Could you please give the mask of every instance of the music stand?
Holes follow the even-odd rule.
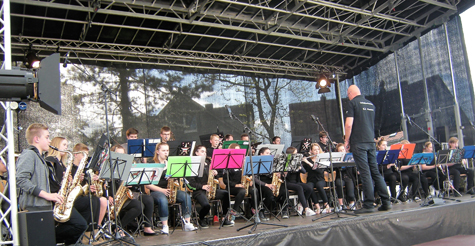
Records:
[[[383,177],[384,180],[384,171],[383,165],[395,164],[400,154],[401,149],[394,149],[392,150],[388,150],[378,151],[376,156],[377,162],[381,169],[381,174]],[[397,201],[396,198],[391,197],[390,199],[394,200],[392,201]],[[399,176],[402,184],[402,179],[400,174]]]
[[[284,177],[284,172],[295,172],[299,170],[302,166],[301,161],[303,157],[303,154],[281,154],[274,158],[273,169],[273,173],[279,172],[284,181],[285,189],[285,200],[281,209],[276,217],[283,213],[283,211],[289,204],[289,195],[287,186],[286,177]],[[297,214],[303,218],[303,215],[296,209],[297,205],[296,203],[295,205],[291,207]]]
[[[273,160],[273,156],[269,155],[264,155],[266,156],[260,155],[262,156],[247,156],[245,162],[245,175],[253,175],[253,185],[256,190],[256,177],[258,178],[260,174],[271,174],[272,172]],[[254,223],[242,227],[236,230],[238,231],[253,226],[249,232],[250,233],[256,229],[257,225],[261,224],[285,227],[289,227],[286,225],[282,225],[270,223],[262,222],[260,221],[259,216],[260,211],[264,208],[273,216],[280,221],[280,220],[267,209],[263,203],[262,194],[262,188],[259,189],[261,200],[259,205],[255,204],[256,208],[255,214],[253,215],[254,219]],[[257,194],[254,193],[254,200],[257,200]]]
[[[168,156],[168,168],[166,174],[167,178],[177,178],[198,177],[203,177],[203,169],[205,162],[205,156]],[[171,234],[175,231],[176,227],[182,223],[183,218],[177,218],[174,229],[170,234]],[[187,200],[185,198],[185,208],[191,205],[186,204]],[[187,189],[184,190],[189,196]]]
[[[450,178],[449,164],[454,164],[451,162],[453,150],[439,150],[438,153],[438,159],[437,157],[438,163],[435,164],[438,165],[444,165],[446,168],[446,175],[447,177],[443,184],[444,186],[444,198],[447,197],[447,199],[450,199],[450,190],[452,190],[458,193],[461,197],[461,195],[453,186],[452,182]]]
[[[126,186],[147,185],[158,185],[160,178],[165,167],[165,164],[155,163],[150,163],[146,164],[133,164],[125,184]],[[138,222],[137,230],[132,234],[138,234],[141,227],[145,222],[147,218],[146,218],[144,213],[144,209],[141,209],[141,216]],[[141,188],[140,191],[139,199],[143,207],[143,202],[142,197],[143,193]],[[151,226],[153,221],[148,221]]]
[[[305,139],[301,140],[298,150],[299,153],[304,153],[304,154],[309,152],[311,144],[312,144],[312,139],[310,138],[303,138]]]
[[[323,168],[321,167],[320,166],[326,167],[330,167],[330,160],[334,162],[339,162],[345,157],[346,153],[344,152],[332,152],[332,153],[331,157],[329,153],[321,153],[317,155],[317,162],[319,163],[319,168]]]
[[[469,159],[472,163],[472,169],[473,167],[473,160],[475,157],[475,146],[471,145],[473,146],[465,146],[463,149],[465,150],[464,159]]]
[[[430,165],[430,163],[434,160],[434,156],[433,153],[416,153],[415,155],[414,153],[411,159],[407,165],[416,165],[418,171],[419,181],[419,187],[421,187],[422,186],[421,181],[421,174],[422,170],[420,167],[420,165]],[[420,205],[422,206],[426,206],[429,204],[426,204],[426,199],[424,199],[424,202]],[[419,195],[421,195],[419,191],[418,189]],[[430,194],[425,194],[428,195]]]
[[[180,156],[192,156],[192,151],[194,150],[196,143],[196,141],[182,141],[180,145],[178,146],[177,151],[177,155]]]
[[[256,155],[258,154],[260,149],[265,147],[269,148],[270,152],[270,155],[277,156],[283,153],[284,145],[282,144],[261,144],[256,147]]]
[[[411,159],[416,145],[415,143],[411,143],[409,144],[395,144],[391,145],[390,150],[400,150],[400,152],[398,158],[399,159]]]
[[[210,165],[210,169],[215,170],[224,170],[228,172],[227,179],[227,188],[228,192],[229,206],[228,210],[221,223],[219,228],[220,230],[223,225],[226,217],[227,219],[229,215],[233,211],[237,216],[245,218],[239,214],[231,208],[230,186],[229,183],[229,169],[242,169],[244,160],[246,155],[246,149],[215,149],[213,152],[212,161]]]
[[[161,143],[161,139],[145,139],[143,153],[143,157],[154,157],[156,145],[159,143]]]
[[[145,147],[145,139],[130,139],[128,140],[127,141],[127,154],[132,155],[135,157],[139,158],[143,157]]]
[[[250,141],[246,140],[233,140],[229,141],[224,141],[223,144],[223,149],[228,149],[229,146],[234,143],[238,144],[240,147],[240,149],[243,149],[247,151],[246,154],[248,154],[248,146],[251,146]]]
[[[109,150],[108,145],[108,140],[106,134],[103,134],[100,139],[96,147],[91,159],[86,167],[88,169],[92,169],[95,171],[100,171],[100,170],[102,166],[108,159]]]

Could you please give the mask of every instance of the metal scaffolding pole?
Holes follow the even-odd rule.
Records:
[[[445,21],[443,25],[444,29],[446,38],[447,54],[448,54],[450,71],[451,78],[453,90],[454,104],[454,108],[456,127],[457,134],[459,141],[459,145],[460,147],[464,147],[464,141],[462,127],[461,121],[460,108],[457,97],[456,86],[454,76],[453,68],[453,64],[451,54],[450,44],[447,27],[447,23]]]
[[[336,74],[336,80],[337,78],[336,85],[336,90],[337,96],[339,103],[340,118],[341,122],[342,129],[342,136],[345,136],[345,127],[343,111],[342,101],[341,98],[340,87],[339,82],[340,84],[339,76],[340,75]]]
[[[403,98],[401,84],[400,80],[400,76],[398,64],[397,55],[397,51],[395,51],[394,54],[395,65],[397,77],[399,94],[400,98],[401,106],[401,124],[403,131],[404,139],[408,140],[409,142],[409,138],[407,128],[407,119],[405,113]]]
[[[6,137],[2,135],[2,137],[6,142],[5,148],[2,153],[6,150],[8,153],[7,163],[8,179],[8,184],[10,196],[9,202],[10,206],[8,209],[10,210],[11,228],[10,232],[12,235],[12,241],[2,241],[1,244],[8,244],[19,245],[18,213],[17,207],[15,166],[14,149],[13,115],[10,102],[1,102],[2,105],[5,110],[5,116]],[[4,61],[2,65],[2,69],[11,70],[12,66],[11,49],[11,31],[10,8],[10,0],[4,0],[1,9],[2,18],[1,20],[3,25],[2,29],[4,37],[4,43],[0,46],[4,53]],[[4,216],[4,221],[8,221],[8,216]]]
[[[418,42],[420,59],[421,63],[422,74],[424,83],[426,107],[425,114],[427,125],[427,131],[429,132],[430,136],[434,136],[433,126],[431,110],[429,94],[428,90],[427,81],[425,70],[424,61],[422,51],[422,45],[420,37],[417,37]]]

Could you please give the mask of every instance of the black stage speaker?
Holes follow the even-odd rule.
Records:
[[[43,246],[56,245],[55,230],[55,224],[52,210],[48,210],[46,211],[40,211],[20,212],[18,213],[19,227],[20,241],[20,245],[25,246],[35,246],[33,245]]]

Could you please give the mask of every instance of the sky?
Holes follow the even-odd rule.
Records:
[[[467,50],[469,63],[471,73],[472,85],[475,81],[474,79],[475,69],[475,42],[472,40],[475,40],[475,28],[472,26],[475,21],[475,6],[467,10],[460,15],[461,17],[462,23],[465,42]]]

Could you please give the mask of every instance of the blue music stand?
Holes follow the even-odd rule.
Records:
[[[416,153],[415,155],[414,153],[408,164],[409,165],[420,165],[424,164],[429,166],[434,159],[434,154],[432,153]]]
[[[254,175],[267,174],[268,174],[272,173],[273,161],[273,156],[269,155],[266,155],[262,156],[254,156],[252,165],[251,166],[250,157],[246,155],[245,166],[245,175],[252,175],[251,168],[252,166],[254,173]]]
[[[127,154],[132,155],[139,158],[143,157],[144,151],[145,139],[129,139],[127,142]]]
[[[402,150],[388,150],[386,151],[378,151],[377,154],[377,161],[378,165],[386,165],[390,164],[395,163],[399,155],[399,152]]]

